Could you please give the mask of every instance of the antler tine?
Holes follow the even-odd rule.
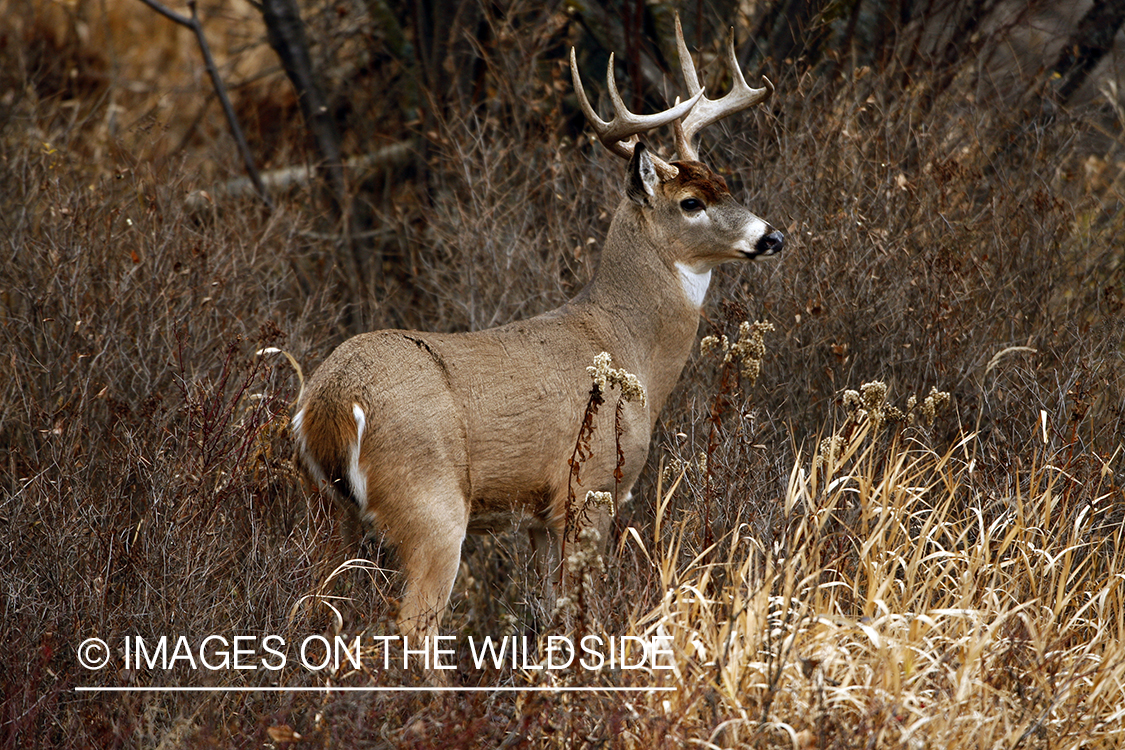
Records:
[[[682,73],[689,93],[694,94],[702,88],[690,53],[686,45],[678,12],[675,12],[675,22],[677,49]]]
[[[575,48],[572,48],[570,57],[573,85],[581,107],[602,144],[614,153],[629,160],[638,137],[642,133],[679,120],[690,112],[703,95],[701,87],[689,100],[677,103],[669,109],[659,113],[644,115],[634,114],[627,109],[616,86],[614,71],[614,57],[611,53],[606,76],[607,86],[614,113],[613,118],[608,122],[600,118],[586,97],[577,65]],[[653,154],[658,170],[671,175],[676,174],[676,168],[658,159]]]
[[[762,89],[753,89],[747,84],[737,61],[734,44],[734,27],[729,30],[726,59],[733,80],[731,90],[719,100],[713,100],[702,96],[698,105],[681,121],[676,123],[676,148],[680,159],[698,161],[698,155],[691,140],[701,129],[731,114],[756,105],[768,99],[775,90],[768,78],[762,77],[765,85]],[[702,91],[693,61],[684,40],[681,23],[677,12],[675,19],[678,51],[682,71],[689,92],[694,94]]]

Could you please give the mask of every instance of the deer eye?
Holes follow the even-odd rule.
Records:
[[[693,213],[704,209],[705,205],[702,201],[696,198],[686,198],[680,202],[681,209],[687,212],[691,212]]]

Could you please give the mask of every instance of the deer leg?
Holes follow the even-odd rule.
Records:
[[[397,542],[399,556],[406,579],[406,590],[398,617],[399,631],[409,639],[412,648],[422,646],[422,638],[429,637],[432,649],[433,638],[439,634],[440,623],[459,569],[461,550],[467,527],[467,512],[463,501],[458,494],[452,503],[436,502],[417,506],[428,508],[431,512],[417,514],[405,528],[400,527],[401,537]]]
[[[529,528],[529,533],[537,575],[539,579],[541,593],[534,611],[534,617],[532,625],[533,634],[537,636],[543,627],[550,622],[556,603],[555,580],[558,572],[559,560],[559,535],[550,527],[534,527]]]
[[[365,533],[362,522],[353,509],[340,504],[337,520],[340,539],[332,554],[328,559],[328,575],[334,574],[345,561],[358,556],[361,552],[361,546],[365,538]]]

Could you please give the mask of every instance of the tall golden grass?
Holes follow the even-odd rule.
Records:
[[[917,438],[877,442],[866,423],[839,459],[817,469],[808,457],[795,463],[780,502],[783,507],[780,527],[768,541],[738,529],[716,543],[717,562],[676,565],[684,524],[661,531],[663,512],[683,489],[679,481],[663,491],[657,514],[657,545],[645,552],[658,572],[663,599],[632,625],[638,631],[671,634],[677,647],[676,694],[653,697],[692,725],[706,702],[717,704],[728,718],[715,725],[699,724],[701,746],[1072,748],[1118,746],[1125,738],[1125,573],[1119,500],[1099,484],[1080,486],[1053,457],[1036,454],[1024,470],[1012,473],[1009,492],[1001,495],[975,471],[978,437],[969,433],[951,448],[937,452]],[[724,585],[713,586],[716,569],[723,569]]]

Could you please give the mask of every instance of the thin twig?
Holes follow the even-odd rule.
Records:
[[[188,0],[188,6],[191,12],[190,18],[170,10],[157,0],[139,0],[144,4],[170,20],[191,29],[195,35],[202,53],[205,65],[221,104],[229,126],[245,165],[249,178],[262,201],[272,210],[274,206],[264,186],[251,154],[245,137],[239,124],[205,36],[202,25],[198,17],[196,0]]]

